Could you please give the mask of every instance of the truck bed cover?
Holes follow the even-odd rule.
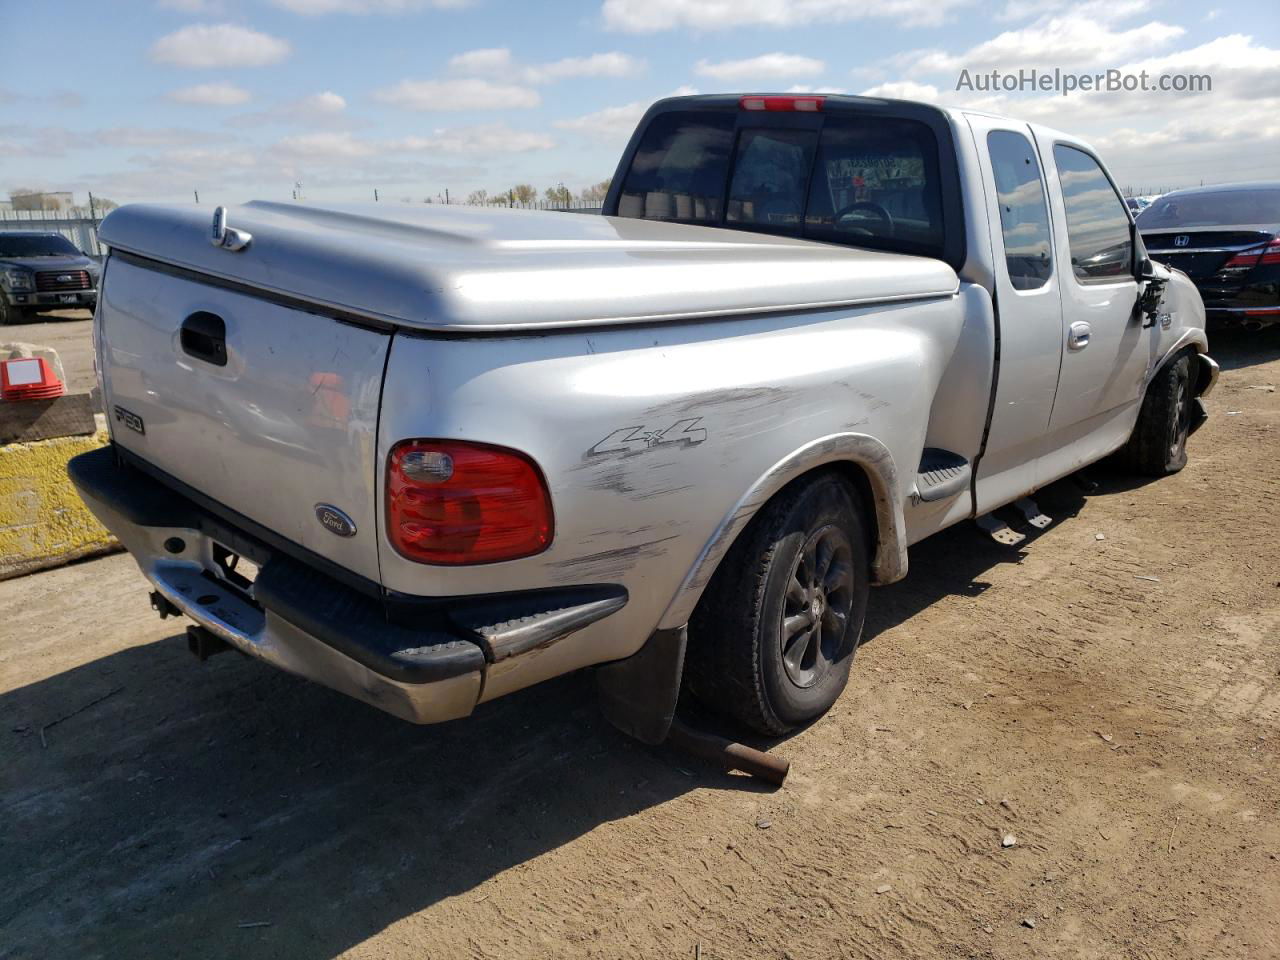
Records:
[[[594,215],[424,204],[391,203],[324,206],[256,201],[227,208],[227,225],[253,234],[248,248],[233,252],[210,244],[211,206],[130,204],[111,213],[102,224],[101,239],[111,248],[201,276],[400,327],[439,332],[501,333],[845,306],[950,296],[959,288],[956,273],[942,261],[742,231]]]

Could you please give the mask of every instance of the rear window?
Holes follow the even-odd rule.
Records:
[[[714,224],[721,223],[724,194],[734,130],[734,117],[729,114],[673,112],[658,115],[648,126],[628,172],[619,200],[618,215],[626,217]]]
[[[929,126],[914,119],[826,115],[821,131],[767,126],[745,126],[735,132],[736,115],[728,112],[674,111],[657,115],[646,128],[619,195],[617,212],[619,216],[729,226],[930,256],[943,256],[943,223],[938,143]]]
[[[0,257],[80,256],[81,252],[69,241],[60,235],[40,236],[8,236],[0,231]]]
[[[1196,193],[1179,196],[1175,194],[1158,199],[1139,215],[1137,222],[1143,230],[1168,228],[1280,223],[1280,189],[1259,189]]]

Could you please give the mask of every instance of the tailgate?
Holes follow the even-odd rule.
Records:
[[[215,501],[357,574],[378,581],[376,494],[376,429],[383,374],[390,334],[305,311],[114,256],[108,262],[97,322],[104,397],[114,442]]]

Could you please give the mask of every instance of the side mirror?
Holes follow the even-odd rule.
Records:
[[[1138,306],[1143,316],[1143,328],[1154,326],[1156,315],[1163,298],[1167,278],[1156,273],[1153,261],[1144,256],[1139,267],[1138,274],[1139,283],[1143,284],[1138,299]]]

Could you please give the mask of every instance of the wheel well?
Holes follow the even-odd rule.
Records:
[[[869,555],[874,558],[878,551],[880,542],[879,529],[879,522],[870,480],[864,468],[854,461],[838,461],[830,466],[854,489],[857,498],[856,503],[860,507],[865,525]]]
[[[873,437],[860,434],[839,434],[817,440],[778,463],[752,486],[707,542],[666,609],[658,625],[664,629],[684,625],[729,551],[738,543],[744,531],[756,522],[761,510],[778,495],[822,472],[837,477],[848,486],[861,509],[866,527],[873,583],[891,583],[904,577],[907,570],[906,535],[899,496],[900,484],[891,454],[885,446]],[[778,487],[769,482],[775,478],[781,483]]]
[[[837,476],[853,490],[856,504],[861,510],[867,541],[868,556],[874,561],[880,548],[879,521],[870,480],[863,466],[854,461],[840,460],[816,466],[793,478],[758,506],[749,520],[737,533],[716,566],[717,569],[734,546],[749,532],[769,505],[798,485],[809,482],[819,475],[827,474]]]

